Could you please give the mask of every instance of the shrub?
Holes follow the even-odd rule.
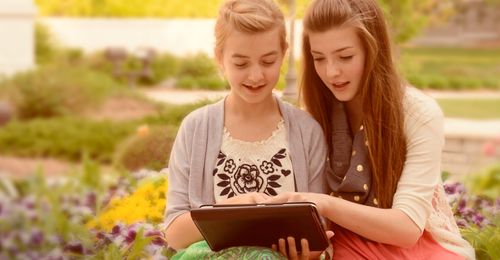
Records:
[[[144,119],[144,122],[148,124],[171,125],[179,126],[184,117],[187,116],[191,112],[196,109],[203,106],[214,102],[214,100],[210,100],[206,99],[207,100],[202,100],[198,102],[190,104],[177,105],[167,104],[163,104],[162,108],[158,114],[154,116],[150,116]]]
[[[4,90],[10,98],[20,118],[24,119],[28,119],[40,117],[50,117],[71,114],[81,112],[90,107],[98,105],[108,96],[120,90],[121,86],[118,84],[106,74],[81,67],[73,67],[66,64],[52,64],[30,72],[18,74],[14,78],[2,83]]]
[[[35,23],[35,58],[37,64],[43,64],[51,62],[56,56],[59,47],[58,47],[53,38],[48,27],[41,23]]]
[[[124,141],[117,150],[114,161],[116,166],[123,167],[130,171],[136,171],[141,169],[160,170],[166,167],[170,155],[170,151],[174,140],[175,139],[176,129],[172,127],[162,126],[155,126],[150,128],[148,125],[143,125],[138,128],[136,134]]]
[[[112,161],[113,153],[116,146],[123,140],[133,132],[134,126],[130,123],[120,123],[104,121],[98,122],[90,121],[79,118],[54,118],[50,119],[36,119],[24,122],[16,121],[11,122],[0,129],[0,154],[33,157],[55,157],[73,161],[80,161],[85,154],[91,158],[102,163],[108,163]]]
[[[164,53],[155,57],[152,62],[151,66],[154,76],[154,83],[158,83],[158,82],[170,77],[177,75],[179,68],[179,58],[173,55],[168,53]]]
[[[218,70],[214,60],[203,53],[199,53],[195,55],[190,55],[180,60],[180,65],[178,73],[178,76],[190,76],[195,78],[198,77],[212,76],[217,74]]]

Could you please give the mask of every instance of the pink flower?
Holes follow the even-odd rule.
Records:
[[[495,144],[491,141],[489,141],[484,144],[482,148],[482,152],[484,155],[492,157],[496,155],[496,149]]]

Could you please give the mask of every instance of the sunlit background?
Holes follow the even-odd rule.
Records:
[[[0,0],[0,259],[63,259],[76,257],[113,259],[168,258],[173,252],[167,248],[161,229],[168,185],[165,176],[171,146],[182,118],[193,109],[217,100],[227,93],[227,84],[219,75],[212,56],[214,19],[221,0]],[[385,0],[379,1],[386,13],[394,42],[395,59],[401,73],[409,83],[437,99],[445,114],[445,145],[442,158],[443,177],[447,194],[464,237],[472,243],[479,259],[500,259],[500,118],[500,0]],[[300,76],[301,19],[309,0],[279,0],[287,19],[293,56],[284,63],[276,92],[293,101],[297,94],[296,81]]]

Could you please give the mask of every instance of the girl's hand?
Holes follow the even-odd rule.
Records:
[[[307,239],[301,239],[300,244],[301,242],[301,247],[302,251],[299,253],[297,250],[295,239],[292,237],[287,237],[286,242],[284,238],[278,240],[278,246],[274,243],[271,247],[273,250],[278,251],[282,254],[289,259],[298,259],[302,260],[311,259],[319,259],[323,251],[310,251]],[[330,239],[334,235],[333,231],[328,230],[326,233],[327,238]],[[287,249],[287,243],[288,245],[288,252]]]
[[[253,193],[248,193],[239,195],[225,200],[219,203],[220,204],[250,204],[261,203],[267,199],[269,198],[269,196],[263,193],[251,192]]]
[[[298,202],[311,202],[315,204],[320,215],[323,216],[327,208],[329,203],[333,198],[329,195],[317,193],[310,193],[290,192],[286,192],[276,196],[270,197],[261,203],[275,203]]]

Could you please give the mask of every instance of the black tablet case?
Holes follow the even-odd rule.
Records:
[[[321,220],[313,203],[283,203],[285,204],[247,205],[215,205],[191,210],[191,216],[194,222],[212,250],[216,251],[233,246],[258,246],[269,247],[273,244],[278,244],[278,239],[290,236],[294,237],[299,251],[301,250],[300,243],[300,238],[307,238],[311,251],[323,251],[328,245],[328,241]]]

